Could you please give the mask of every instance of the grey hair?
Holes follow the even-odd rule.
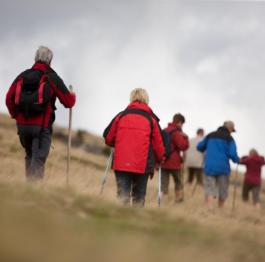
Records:
[[[35,62],[39,62],[37,61],[43,62],[49,65],[50,65],[53,57],[53,53],[49,48],[44,46],[40,46],[36,52],[35,58]]]

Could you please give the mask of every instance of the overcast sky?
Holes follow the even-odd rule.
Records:
[[[238,131],[235,135],[240,155],[247,153],[251,147],[255,147],[265,155],[265,109],[264,105],[265,61],[265,3],[256,1],[220,1],[130,0],[44,1],[6,1],[0,0],[0,76],[1,92],[0,111],[5,112],[5,95],[11,83],[18,73],[32,65],[35,52],[39,45],[48,45],[54,52],[53,67],[64,80],[67,85],[72,84],[77,94],[77,104],[74,110],[74,127],[88,130],[100,135],[114,115],[126,107],[128,103],[130,90],[138,86],[146,88],[150,96],[150,105],[161,120],[161,126],[165,127],[175,112],[182,112],[187,120],[184,130],[189,136],[193,136],[198,127],[204,127],[207,132],[213,131],[227,119],[234,120]],[[57,123],[63,126],[67,125],[68,112],[58,105]]]

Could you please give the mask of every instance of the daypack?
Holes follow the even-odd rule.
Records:
[[[15,97],[15,107],[16,113],[21,113],[28,117],[35,116],[39,114],[43,114],[47,107],[48,102],[49,102],[51,97],[50,86],[48,79],[47,73],[39,70],[29,69],[24,73],[17,82],[16,86]]]
[[[165,155],[166,159],[168,159],[172,153],[173,151],[171,147],[171,140],[173,133],[174,133],[180,129],[177,128],[172,129],[170,132],[168,132],[164,129],[163,131],[162,129],[162,135],[165,148],[166,153]]]

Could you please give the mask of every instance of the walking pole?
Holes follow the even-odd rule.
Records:
[[[159,209],[161,205],[161,166],[159,166],[158,175],[158,199],[157,197],[158,204]]]
[[[107,162],[107,163],[104,175],[102,179],[100,192],[100,196],[103,193],[104,187],[106,183],[108,174],[109,172],[110,166],[111,168],[111,164],[113,157],[113,150],[112,148]]]
[[[181,198],[183,202],[184,199],[184,182],[185,184],[184,177],[184,165],[182,164],[180,172],[180,176],[182,188],[182,195]]]
[[[236,197],[236,191],[237,185],[238,171],[238,163],[236,169],[236,174],[234,182],[234,186],[233,199],[232,207],[232,211],[233,213],[235,209]]]
[[[69,172],[70,168],[71,152],[71,137],[72,133],[71,135],[72,123],[72,108],[70,108],[69,111],[69,117],[68,134],[68,139],[67,156],[67,162],[66,179],[66,184],[68,187],[69,183]],[[72,85],[70,85],[69,88],[70,91],[74,90],[73,89]]]
[[[196,178],[196,181],[194,187],[193,187],[191,196],[193,196],[196,190],[198,183]]]

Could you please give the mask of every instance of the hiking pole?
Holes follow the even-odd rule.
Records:
[[[158,199],[157,197],[158,204],[159,209],[161,205],[161,166],[159,166],[158,175]]]
[[[238,163],[236,169],[236,174],[234,182],[234,186],[233,199],[232,207],[232,211],[233,213],[235,209],[236,195],[237,181],[238,175]]]
[[[181,181],[182,191],[182,197],[181,195],[182,202],[184,199],[184,182],[185,184],[184,175],[184,167],[182,164],[180,172],[180,181],[181,179],[180,183]]]
[[[196,178],[196,181],[194,187],[193,187],[191,196],[193,196],[196,190],[198,183]]]
[[[104,187],[106,183],[108,174],[109,172],[110,166],[111,168],[111,164],[113,157],[113,150],[112,148],[108,159],[107,164],[104,175],[102,179],[101,187],[100,192],[100,196],[103,193]]]
[[[68,134],[68,139],[67,156],[67,162],[66,179],[66,184],[68,187],[69,183],[69,171],[70,167],[71,153],[71,137],[72,133],[71,135],[72,123],[72,108],[70,108],[69,111],[69,117]],[[74,90],[73,89],[72,85],[70,85],[69,88],[70,91]]]

